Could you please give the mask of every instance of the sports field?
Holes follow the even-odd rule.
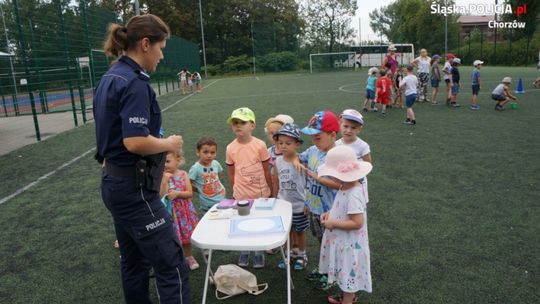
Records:
[[[391,109],[385,117],[378,113],[365,113],[366,125],[361,137],[371,145],[374,169],[370,176],[369,232],[372,262],[373,294],[360,293],[360,303],[540,303],[540,142],[538,135],[540,112],[540,90],[532,88],[530,83],[540,74],[533,68],[514,67],[500,68],[486,66],[482,69],[481,110],[472,112],[468,107],[470,96],[470,68],[462,68],[462,93],[458,100],[462,107],[455,109],[423,103],[415,104],[418,125],[406,126],[401,124],[405,117],[404,109]],[[93,159],[94,125],[88,124],[37,144],[31,145],[0,157],[0,200],[84,153],[89,153],[59,170],[0,206],[0,303],[122,303],[118,252],[111,246],[115,238],[110,215],[102,203],[99,191],[100,167]],[[225,145],[234,138],[225,121],[233,109],[246,105],[255,111],[259,123],[254,135],[263,139],[263,124],[266,119],[279,113],[290,114],[302,127],[314,112],[329,108],[337,113],[347,108],[360,109],[367,74],[366,69],[356,72],[309,74],[276,74],[254,77],[211,79],[204,82],[206,87],[202,94],[186,97],[174,92],[160,97],[162,109],[169,107],[162,117],[166,133],[183,134],[188,168],[195,160],[195,141],[203,135],[216,137],[219,145],[218,160],[224,165]],[[239,296],[222,303],[284,303],[286,298],[284,274],[277,268],[278,256],[267,256],[267,268],[253,271],[261,282],[269,282],[270,289],[260,296]],[[504,76],[512,76],[515,91],[518,77],[522,77],[526,93],[519,96],[518,109],[496,112],[489,93]],[[306,280],[304,272],[294,272],[293,303],[326,303],[326,293],[314,289],[312,283]],[[204,269],[191,272],[193,304],[201,301]],[[236,263],[237,254],[232,252],[218,252],[213,265]],[[318,254],[314,239],[310,238],[310,269],[316,264]],[[211,287],[208,303],[217,303]],[[307,137],[303,149],[310,144]],[[151,286],[155,303],[157,298]]]

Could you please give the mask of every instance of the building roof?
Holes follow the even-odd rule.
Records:
[[[496,16],[492,15],[485,15],[481,16],[471,15],[463,15],[458,18],[457,22],[461,25],[479,25],[486,24],[490,21],[494,21]]]

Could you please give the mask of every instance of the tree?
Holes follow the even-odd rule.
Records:
[[[306,23],[306,30],[304,34],[304,43],[311,49],[317,47],[321,47],[325,48],[327,52],[333,52],[337,43],[342,43],[352,38],[354,31],[350,26],[350,21],[357,8],[357,0],[313,0],[306,3],[302,10],[305,12],[303,16]]]
[[[431,1],[429,0],[398,0],[391,4],[375,10],[369,13],[371,19],[370,26],[374,31],[387,37],[389,41],[395,42],[412,43],[418,47],[427,48],[433,52],[440,52],[444,51],[445,31],[444,33],[445,21],[445,15],[431,14],[431,5],[434,4],[444,5],[444,0]],[[448,16],[448,40],[450,46],[455,40],[458,32],[457,21],[458,15],[452,14]],[[451,6],[455,3],[452,0],[446,5]]]

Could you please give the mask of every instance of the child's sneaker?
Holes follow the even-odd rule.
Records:
[[[334,283],[328,283],[328,277],[325,273],[323,276],[322,274],[318,282],[316,283],[315,288],[319,290],[325,291],[330,289],[330,288],[334,286]]]
[[[259,252],[255,254],[253,261],[253,268],[263,268],[265,264],[265,260],[264,253],[260,252]]]
[[[470,109],[473,110],[479,110],[480,108],[481,107],[477,104],[473,105],[471,105]]]
[[[451,102],[450,105],[450,107],[457,108],[461,106],[461,105],[455,102]]]
[[[199,268],[199,264],[198,263],[193,256],[188,256],[187,258],[186,256],[186,261],[190,269],[191,270],[195,270]]]
[[[364,112],[368,112],[368,110],[365,106],[363,109]]]
[[[237,265],[241,267],[245,267],[249,266],[249,252],[241,252],[238,261]]]
[[[386,115],[386,111],[384,109],[382,112],[381,110],[381,113],[384,117]]]
[[[296,271],[300,271],[304,270],[307,266],[308,261],[307,256],[299,256],[295,261],[294,266],[293,264],[293,269]]]
[[[498,104],[495,106],[495,110],[498,111],[503,111],[504,109],[504,107]]]
[[[317,281],[321,278],[321,274],[319,273],[318,268],[314,268],[307,276],[307,279],[311,281]]]

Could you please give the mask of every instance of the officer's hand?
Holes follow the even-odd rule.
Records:
[[[168,151],[173,151],[171,152],[178,151],[182,148],[183,144],[183,141],[182,136],[178,135],[172,135],[167,138],[167,140],[169,143],[170,147]]]

